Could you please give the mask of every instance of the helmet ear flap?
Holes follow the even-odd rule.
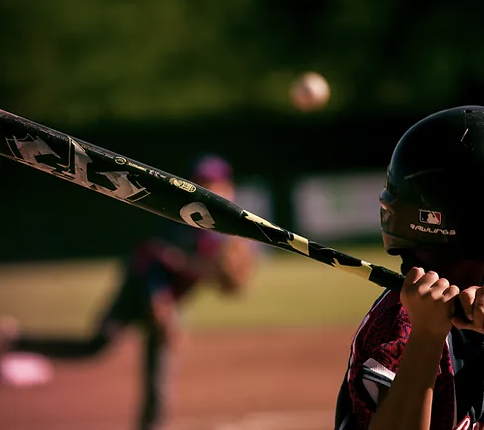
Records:
[[[380,220],[384,247],[387,253],[391,255],[400,255],[400,247],[406,248],[410,244],[400,240],[390,233],[392,230],[394,211],[393,205],[397,199],[390,193],[387,186],[389,181],[387,177],[385,187],[380,194]]]
[[[389,210],[391,209],[391,205],[397,200],[396,196],[389,191],[388,186],[385,186],[381,192],[379,198],[381,206],[381,207],[387,209],[385,210]]]
[[[386,225],[387,226],[394,211],[393,208],[393,204],[397,201],[393,194],[389,191],[387,186],[386,186],[381,192],[379,197],[380,203],[380,216],[381,226],[384,230]]]

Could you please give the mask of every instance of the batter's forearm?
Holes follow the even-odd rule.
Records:
[[[391,386],[382,398],[379,398],[377,409],[368,430],[405,430],[409,429],[418,430],[429,430],[430,426],[434,386],[444,345],[445,339],[433,339],[419,335],[415,333],[411,333],[404,351],[398,372]]]

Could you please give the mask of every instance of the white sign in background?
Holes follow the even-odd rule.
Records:
[[[272,220],[273,213],[272,208],[273,205],[270,191],[268,186],[261,180],[254,180],[250,182],[247,181],[241,184],[237,189],[235,203],[241,207],[259,216],[268,220]]]
[[[294,182],[292,192],[291,199],[288,203],[288,209],[292,210],[293,226],[281,226],[291,229],[296,233],[304,235],[314,240],[337,239],[355,238],[361,236],[380,235],[379,195],[384,185],[385,173],[371,173],[349,174],[319,176],[309,176]],[[270,188],[266,182],[257,181],[243,182],[238,189],[236,203],[242,207],[270,221],[274,220],[273,203]]]
[[[315,239],[332,239],[349,238],[362,235],[380,234],[380,212],[379,195],[384,185],[385,173],[377,173],[354,174],[314,177],[309,177],[299,181],[293,188],[293,204],[295,229],[302,234]]]

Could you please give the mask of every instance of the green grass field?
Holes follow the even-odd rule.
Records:
[[[185,319],[188,327],[196,328],[291,327],[352,324],[361,319],[368,307],[381,292],[381,288],[358,277],[304,257],[283,252],[263,258],[245,295],[237,299],[220,297],[209,285],[203,285],[185,308]],[[103,308],[113,293],[119,279],[119,260],[110,260],[12,264],[0,266],[0,314],[9,314],[17,317],[25,328],[36,332],[62,334],[83,335],[89,332],[95,317]],[[381,248],[360,247],[356,248],[341,248],[342,251],[379,265],[398,270],[399,259],[386,256]]]

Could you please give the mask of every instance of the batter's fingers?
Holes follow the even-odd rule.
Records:
[[[455,285],[449,285],[442,293],[442,294],[446,301],[449,301],[459,296],[460,292],[460,289]]]
[[[469,321],[473,321],[473,308],[474,300],[476,293],[476,287],[469,287],[469,288],[462,290],[459,295],[459,299],[461,303],[464,313],[469,320]]]
[[[439,278],[436,282],[434,282],[430,288],[430,292],[433,298],[439,298],[443,295],[445,290],[450,287],[450,283],[447,279],[443,278]]]
[[[483,288],[478,288],[476,291],[474,303],[473,308],[473,319],[474,325],[478,328],[484,327],[484,292]]]
[[[424,268],[414,267],[409,270],[409,271],[406,275],[401,291],[400,295],[401,297],[405,296],[410,297],[418,294],[417,289],[415,285],[425,274]]]
[[[417,291],[420,295],[424,295],[430,293],[430,291],[434,284],[439,280],[439,276],[436,272],[432,271],[430,271],[425,274],[416,282],[415,286]]]
[[[425,272],[423,268],[418,267],[414,267],[410,269],[411,270],[407,273],[404,284],[413,285],[415,285],[425,274]]]
[[[450,284],[448,280],[444,278],[440,278],[431,286],[430,293],[431,297],[435,300],[445,300],[444,293],[450,286]]]

